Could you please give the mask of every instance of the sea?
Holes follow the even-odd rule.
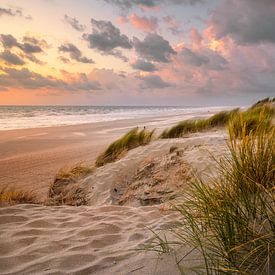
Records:
[[[190,107],[168,106],[121,106],[0,106],[0,131],[6,130],[21,129],[47,127],[69,125],[113,121],[128,119],[156,118],[169,117],[176,121],[180,118],[185,119],[189,119],[193,117],[202,117],[226,109],[233,108],[224,106],[220,107]]]

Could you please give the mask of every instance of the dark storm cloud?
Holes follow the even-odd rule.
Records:
[[[65,22],[69,24],[71,27],[80,32],[83,32],[86,28],[86,26],[81,24],[76,18],[71,17],[66,14],[65,13],[64,18]]]
[[[21,58],[7,50],[3,51],[5,52],[0,53],[0,59],[2,60],[6,63],[10,65],[23,65],[25,64],[24,60],[21,59]]]
[[[11,68],[2,68],[1,70],[5,73],[0,75],[0,88],[7,89],[13,87],[17,88],[30,89],[42,89],[40,88],[56,89],[68,91],[85,91],[100,90],[101,86],[99,82],[89,80],[85,74],[80,74],[78,80],[74,82],[68,83],[62,80],[57,79],[53,77],[44,77],[37,73],[32,72],[25,68],[18,70]]]
[[[141,59],[138,60],[131,64],[132,68],[133,68],[137,70],[148,72],[153,72],[157,70],[156,66],[153,63],[145,61],[146,60],[139,60]]]
[[[74,45],[70,43],[69,43],[61,45],[59,48],[58,48],[60,52],[64,53],[68,53],[70,57],[70,58],[74,60],[82,63],[86,63],[91,64],[95,62],[93,60],[82,55],[81,51]]]
[[[158,6],[164,4],[188,5],[193,5],[205,2],[202,0],[103,0],[105,2],[110,4],[115,5],[124,10],[133,8],[136,6],[141,6],[149,8],[157,7]]]
[[[274,29],[275,23],[275,0],[243,0],[241,1],[237,0],[226,0],[211,13],[209,24],[213,29],[217,38],[219,39],[228,36],[232,37],[238,44],[254,44],[264,42],[270,42],[275,43],[275,33]]]
[[[141,88],[148,89],[161,89],[169,87],[173,86],[171,85],[173,84],[164,81],[157,75],[148,75],[150,76],[138,77],[142,82],[140,85]]]
[[[131,43],[128,37],[120,32],[119,28],[115,27],[110,21],[107,21],[91,19],[91,22],[93,30],[91,34],[84,34],[83,36],[85,40],[87,40],[91,49],[94,49],[106,55],[113,55],[123,59],[126,61],[127,60],[117,48],[129,49],[133,48],[132,47]]]
[[[169,61],[169,57],[177,53],[171,48],[169,41],[166,40],[161,36],[157,34],[148,34],[142,42],[138,38],[134,37],[133,42],[134,47],[140,57],[145,58],[152,61],[168,63]]]

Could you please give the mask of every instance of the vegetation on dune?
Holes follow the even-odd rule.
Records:
[[[86,205],[87,203],[86,199],[86,195],[82,187],[78,183],[79,180],[90,174],[94,171],[93,167],[85,164],[79,163],[72,167],[67,169],[64,168],[59,171],[54,181],[51,185],[49,189],[48,195],[48,199],[45,204],[52,205],[74,205],[72,206]]]
[[[160,137],[161,139],[170,138],[177,138],[181,137],[186,134],[198,132],[210,129],[219,126],[226,126],[230,124],[234,130],[236,135],[240,137],[242,132],[242,124],[246,124],[246,134],[248,134],[252,131],[254,131],[260,127],[265,128],[272,128],[272,121],[275,112],[272,103],[274,100],[267,98],[256,103],[252,107],[245,111],[240,111],[239,109],[235,109],[230,111],[223,111],[216,114],[207,119],[191,120],[187,120],[183,121],[169,129],[164,130]]]
[[[117,160],[126,152],[139,146],[145,145],[149,143],[152,139],[154,134],[154,129],[153,131],[149,131],[145,129],[140,130],[136,127],[127,133],[122,137],[114,142],[97,158],[96,162],[96,166],[99,167],[104,165],[107,163],[113,162]]]
[[[250,109],[254,109],[254,108],[263,106],[269,104],[273,104],[271,103],[275,102],[275,98],[271,99],[268,97],[266,98],[265,98],[261,100],[260,100],[254,104],[252,105]]]
[[[230,156],[225,157],[219,161],[219,176],[211,182],[206,183],[199,179],[192,183],[182,203],[175,208],[181,215],[182,219],[178,226],[172,227],[171,231],[177,240],[170,243],[167,239],[159,236],[155,241],[159,243],[155,250],[159,252],[165,246],[169,252],[174,246],[191,246],[201,255],[202,265],[195,267],[196,272],[208,274],[274,274],[275,270],[275,156],[274,151],[275,147],[274,128],[265,128],[259,127],[247,134],[246,125],[243,121],[242,126],[243,139],[239,139],[231,125],[229,126],[230,140],[229,145]]]
[[[259,127],[260,128],[265,129],[270,129],[274,127],[272,124],[272,120],[274,116],[274,107],[269,104],[265,104],[257,107],[250,108],[247,110],[239,113],[239,114],[232,117],[229,122],[230,127],[236,136],[240,137],[244,134],[246,135],[253,131],[257,131]],[[244,125],[245,127],[245,133],[244,131],[244,127],[241,126]]]
[[[93,167],[82,163],[78,163],[72,167],[65,169],[67,168],[62,168],[57,174],[55,178],[55,181],[74,181],[87,175],[93,172],[94,168]]]
[[[177,138],[181,137],[186,134],[193,133],[219,126],[225,126],[232,117],[238,113],[239,113],[239,109],[233,109],[235,110],[227,111],[223,111],[216,114],[207,119],[191,120],[187,120],[183,121],[169,129],[164,130],[162,134],[161,133],[160,138],[164,139],[167,138]]]
[[[21,190],[15,188],[11,188],[5,187],[0,190],[0,204],[6,205],[21,204],[36,204],[38,201],[36,196],[34,192],[33,191]]]

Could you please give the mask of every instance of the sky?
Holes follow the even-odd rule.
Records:
[[[275,96],[275,0],[84,0],[1,0],[0,7],[0,105],[144,105],[213,106],[248,105],[262,98]]]

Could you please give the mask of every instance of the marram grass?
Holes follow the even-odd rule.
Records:
[[[245,124],[246,126],[246,135],[260,127],[264,128],[268,128],[272,127],[272,119],[274,119],[274,113],[275,115],[274,107],[271,101],[264,101],[259,103],[252,108],[252,107],[245,111],[241,111],[238,109],[234,109],[230,111],[223,111],[216,114],[206,119],[190,120],[186,120],[181,122],[169,129],[164,130],[160,137],[164,139],[167,138],[178,138],[191,133],[199,132],[210,129],[215,127],[231,125],[236,135],[240,137],[242,133],[242,125]]]
[[[229,121],[235,114],[239,113],[239,109],[233,109],[235,110],[227,111],[223,111],[216,114],[206,119],[190,120],[186,120],[181,122],[169,129],[164,130],[163,132],[160,136],[160,138],[164,139],[169,138],[177,138],[181,137],[186,134],[198,132],[220,126],[225,126]]]
[[[220,175],[212,181],[206,183],[199,179],[192,183],[182,203],[174,208],[181,214],[181,221],[178,226],[172,227],[171,231],[177,241],[165,243],[166,238],[161,238],[160,246],[183,246],[192,247],[197,251],[196,256],[205,264],[193,268],[195,273],[204,274],[275,274],[275,151],[274,128],[266,128],[259,127],[254,131],[247,132],[245,122],[242,126],[243,139],[239,139],[233,128],[229,125],[230,140],[229,145],[230,156],[224,157],[219,162]],[[184,260],[180,269],[184,274]]]
[[[145,145],[149,143],[152,139],[154,134],[154,130],[150,131],[145,129],[139,130],[139,128],[138,127],[133,129],[120,138],[114,142],[97,158],[96,162],[96,166],[99,167],[104,165],[107,163],[113,162],[117,160],[126,152],[139,146]]]

